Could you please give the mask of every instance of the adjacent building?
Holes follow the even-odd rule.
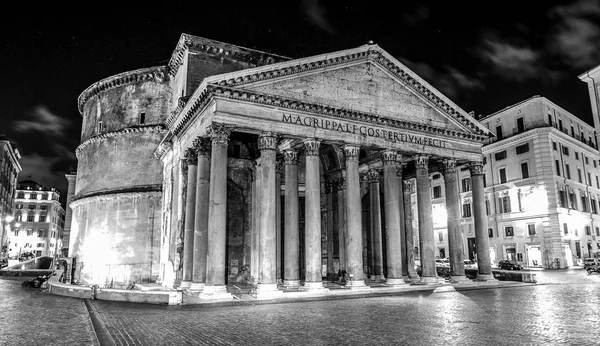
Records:
[[[59,191],[53,187],[47,188],[32,180],[26,180],[18,183],[16,192],[14,216],[9,236],[9,257],[15,259],[25,252],[30,252],[37,256],[48,256],[61,255],[62,235],[64,224],[64,210],[59,201],[60,195]]]
[[[15,144],[11,143],[5,135],[0,135],[0,259],[8,256],[8,235],[10,231],[10,225],[13,220],[13,213],[15,193],[17,186],[18,175],[22,169],[19,163],[21,157]]]
[[[62,236],[62,251],[65,256],[69,255],[68,254],[69,244],[71,225],[72,219],[72,209],[70,205],[73,200],[75,192],[76,176],[77,172],[75,167],[71,167],[68,172],[65,176],[68,182],[67,189],[65,216],[64,228]]]

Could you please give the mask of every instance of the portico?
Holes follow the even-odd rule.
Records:
[[[272,297],[281,294],[282,288],[316,292],[324,292],[323,277],[336,281],[338,272],[345,271],[348,290],[369,289],[368,283],[379,282],[395,287],[416,281],[429,285],[437,282],[429,175],[436,171],[447,176],[448,233],[452,235],[450,246],[451,273],[459,282],[464,275],[462,237],[456,223],[456,214],[460,203],[454,189],[456,165],[470,167],[473,177],[473,193],[480,280],[489,280],[491,272],[481,170],[481,148],[490,131],[377,45],[366,45],[358,48],[324,55],[282,62],[205,78],[185,105],[167,120],[169,132],[162,141],[164,167],[173,167],[166,161],[186,158],[187,172],[179,172],[181,180],[187,180],[185,205],[177,205],[185,211],[181,289],[194,289],[207,299],[227,299],[226,284],[245,280],[256,284],[257,296]],[[410,215],[410,190],[405,187],[415,185],[418,215]],[[414,272],[414,245],[418,243],[421,264],[420,277]],[[283,160],[284,170],[279,179],[276,170],[277,160]],[[414,231],[409,220],[418,217],[418,227]]]

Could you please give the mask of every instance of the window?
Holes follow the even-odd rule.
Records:
[[[435,173],[437,174],[433,174],[432,177],[432,179],[435,179],[433,180],[441,178],[441,174]]]
[[[37,243],[37,247],[39,248],[43,248],[44,247],[44,243]]]
[[[506,183],[507,179],[506,178],[506,169],[504,168],[500,168],[499,171],[500,183]]]
[[[47,200],[48,198],[48,194],[47,193],[43,193],[42,196],[41,200],[42,199],[43,200]]]
[[[548,114],[548,123],[551,127],[553,125],[552,116],[551,114]]]
[[[563,126],[562,121],[561,119],[558,120],[559,126],[559,130],[561,131],[563,130]]]
[[[516,261],[519,262],[523,262],[523,253],[517,253],[516,256]]]
[[[571,124],[570,130],[571,128],[571,136],[574,137],[575,137],[574,130],[574,128]]]
[[[17,237],[18,237],[19,233],[19,229],[14,229],[13,232],[14,236]],[[16,247],[16,244],[15,245]]]
[[[40,205],[40,210],[44,211],[47,210],[47,205]]]
[[[579,153],[576,151],[574,151],[575,159],[578,160],[579,160]]]
[[[41,229],[37,231],[37,235],[40,239],[41,238],[44,236],[44,231],[45,230]]]
[[[598,214],[597,205],[596,199],[592,198],[590,199],[591,211],[594,214]]]
[[[483,162],[483,165],[487,164],[487,158],[488,157],[484,156],[482,162],[483,160],[482,164]]]
[[[587,157],[585,157],[585,163],[589,165],[589,158]]]
[[[21,210],[19,209],[23,209],[23,204],[16,204],[15,208]]]
[[[28,236],[32,236],[33,234],[33,230],[31,229],[27,229],[26,231],[26,235]]]
[[[595,227],[596,232],[596,236],[600,236],[600,227]]]
[[[35,215],[33,214],[28,214],[27,218],[27,222],[34,222],[34,219]]]
[[[594,168],[597,168],[597,164],[596,160],[593,160],[593,164]]]
[[[517,129],[518,133],[521,133],[525,131],[524,124],[524,122],[523,117],[519,117],[521,118],[517,118]]]
[[[581,132],[580,135],[580,139],[583,143],[587,143],[586,142],[585,136],[583,132]]]
[[[558,160],[555,160],[555,164],[556,174],[559,176],[561,176],[560,164]]]
[[[494,237],[493,230],[492,228],[488,228],[488,234],[489,238],[493,238]]]
[[[571,208],[573,209],[577,209],[577,203],[576,196],[574,192],[570,192],[569,195],[570,202],[571,204]]]
[[[471,178],[468,177],[461,180],[462,190],[462,192],[466,192],[471,191]]]
[[[521,169],[522,179],[526,179],[529,178],[528,164],[527,162],[523,162],[522,164],[521,162]]]
[[[512,226],[506,226],[505,229],[505,236],[508,237],[513,237],[514,235],[514,230]]]
[[[39,218],[38,222],[46,222],[46,215],[40,215]]]
[[[587,185],[592,186],[591,180],[591,176],[590,172],[587,172]]]
[[[596,182],[597,189],[598,187],[600,190],[600,182],[598,177],[596,174],[595,178]]]
[[[560,205],[561,207],[568,208],[568,204],[566,192],[563,190],[559,190]]]
[[[99,120],[97,126],[97,134],[98,134],[102,133],[103,129],[103,125],[102,120]]]
[[[140,113],[139,119],[139,123],[140,125],[145,124],[145,120],[146,116],[145,112],[141,112],[143,113]]]
[[[591,227],[589,226],[585,226],[586,234],[587,235],[591,235]]]
[[[495,160],[497,161],[505,159],[507,157],[507,153],[506,150],[503,151],[495,153]]]
[[[503,196],[498,199],[499,203],[500,211],[500,213],[507,213],[511,212],[510,196]]]
[[[566,178],[571,179],[570,171],[570,167],[567,163],[565,166],[565,170]]]
[[[501,125],[496,127],[496,135],[498,140],[502,140],[503,138],[502,131],[502,127]]]
[[[564,146],[562,146],[562,151],[564,155],[569,156],[569,148]]]
[[[563,223],[563,230],[565,235],[568,235],[569,233],[568,229],[568,225],[567,223]]]
[[[536,235],[535,224],[528,224],[528,235],[530,236],[534,236]]]
[[[466,203],[462,205],[463,213],[463,218],[467,218],[472,216],[471,213],[471,205],[470,203]]]
[[[443,233],[441,232],[438,233],[438,238],[439,242],[443,242],[444,240]]]
[[[557,143],[553,141],[552,144],[553,150],[556,151],[557,151]]]
[[[587,197],[585,195],[581,195],[581,198],[582,208],[584,212],[589,212],[588,208]]]
[[[433,187],[433,197],[434,199],[441,198],[441,186],[438,185]]]
[[[490,213],[490,203],[488,199],[486,199],[485,202],[486,211],[486,215],[488,215],[489,217]]]
[[[34,204],[29,204],[28,207],[29,210],[34,210],[36,209],[36,205]]]
[[[24,193],[23,192],[19,192],[17,195],[17,198],[24,198]]]
[[[35,193],[31,193],[29,198],[32,199],[37,199],[37,194]]]
[[[528,152],[529,151],[529,147],[528,143],[525,143],[525,144],[517,146],[516,149],[516,153],[517,155]]]
[[[577,168],[578,174],[578,180],[581,184],[582,182],[582,178],[581,169],[579,168]]]

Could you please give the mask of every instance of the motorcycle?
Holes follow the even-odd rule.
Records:
[[[594,272],[600,273],[600,265],[592,265],[587,267],[586,268],[586,269],[589,275],[590,274]]]

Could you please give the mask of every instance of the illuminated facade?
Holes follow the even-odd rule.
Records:
[[[451,261],[451,279],[457,281],[466,280],[463,261],[465,240],[461,231],[458,180],[464,166],[472,180],[472,212],[480,280],[492,279],[484,198],[482,146],[493,133],[379,46],[371,43],[353,49],[295,59],[183,34],[167,65],[118,74],[93,84],[79,96],[79,109],[83,116],[82,141],[76,152],[78,158],[69,253],[77,259],[76,279],[87,284],[122,287],[130,283],[149,281],[194,292],[207,299],[228,297],[225,284],[236,282],[256,282],[259,296],[277,296],[282,286],[315,292],[324,291],[323,278],[335,279],[339,270],[347,270],[353,289],[368,289],[368,281],[383,282],[390,286],[403,285],[408,281],[437,282],[430,182],[431,175],[443,174],[447,183],[443,185],[447,202],[446,219],[450,243],[446,255]],[[414,272],[415,255],[421,260],[421,277]]]
[[[22,171],[19,161],[21,157],[18,150],[14,144],[10,142],[6,136],[0,134],[0,258],[5,258],[8,254],[8,250],[7,243],[10,230],[10,224],[13,220],[13,213],[15,193],[17,186],[18,173]]]
[[[64,210],[59,201],[60,195],[59,191],[54,188],[46,188],[34,181],[26,180],[18,183],[15,201],[14,219],[11,224],[11,230],[9,236],[9,257],[15,259],[24,252],[32,252],[36,257],[60,255],[62,244],[61,240],[64,223]]]

